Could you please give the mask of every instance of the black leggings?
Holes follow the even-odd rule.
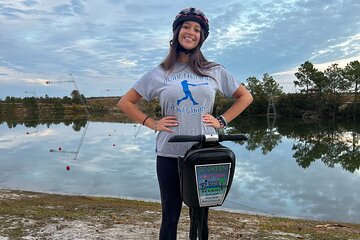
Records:
[[[180,181],[178,171],[178,161],[176,158],[172,158],[157,156],[157,173],[160,190],[162,207],[162,219],[159,237],[160,240],[176,240],[177,232],[177,227],[181,212],[182,204],[182,199],[180,189]],[[189,208],[189,214],[191,221],[189,239],[195,240],[198,236],[200,240],[208,240],[208,212],[209,208],[197,208],[193,209]]]
[[[157,173],[160,190],[162,207],[162,219],[159,238],[161,240],[175,240],[177,233],[177,227],[180,216],[182,205],[182,200],[180,190],[180,184],[178,172],[178,161],[176,158],[172,158],[157,156]]]

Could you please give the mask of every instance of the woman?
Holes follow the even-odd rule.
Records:
[[[177,164],[177,157],[183,156],[192,143],[168,143],[168,139],[174,135],[186,135],[215,134],[217,129],[223,128],[243,111],[252,101],[252,96],[243,85],[239,85],[231,75],[220,65],[206,60],[200,49],[209,33],[209,27],[208,20],[200,10],[193,8],[182,9],[175,18],[173,25],[173,37],[170,43],[170,52],[164,61],[141,77],[133,86],[120,100],[118,104],[119,108],[132,119],[158,132],[156,142],[157,164],[156,162],[158,180],[160,189],[162,208],[162,220],[159,239],[176,239],[176,233],[182,205]],[[154,119],[148,116],[135,105],[143,98],[150,102],[155,97],[159,97],[162,115],[162,119]],[[219,117],[212,116],[215,95],[218,90],[226,97],[232,97],[236,99],[235,103]]]

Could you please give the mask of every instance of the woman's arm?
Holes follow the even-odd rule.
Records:
[[[178,123],[175,116],[168,116],[161,119],[157,121],[149,117],[143,112],[138,108],[137,103],[143,98],[135,89],[131,88],[124,96],[122,96],[117,105],[119,109],[123,112],[130,118],[136,122],[140,123],[156,131],[167,131],[172,132],[172,130],[166,127],[171,126],[177,126]]]
[[[229,122],[231,121],[235,118],[249,106],[253,100],[253,98],[250,92],[246,89],[244,85],[240,85],[238,89],[234,92],[233,96],[236,100],[232,106],[224,113],[222,115],[228,123]]]
[[[235,118],[249,106],[253,100],[253,98],[249,91],[242,85],[240,85],[237,90],[233,93],[233,98],[237,99],[236,100],[232,106],[224,113],[222,115],[228,123],[234,119]],[[213,116],[209,114],[204,114],[203,117],[203,122],[207,124],[208,126],[212,126],[215,128],[221,128],[220,121]]]
[[[136,122],[142,123],[143,121],[147,116],[147,115],[140,110],[137,105],[137,104],[142,98],[142,97],[135,89],[131,88],[124,96],[122,96],[117,105],[119,109],[123,112],[130,118]]]

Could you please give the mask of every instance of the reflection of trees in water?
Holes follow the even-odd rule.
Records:
[[[51,125],[65,124],[63,125],[67,126],[71,126],[75,132],[79,132],[84,129],[82,133],[79,141],[75,150],[65,150],[60,147],[59,149],[50,149],[50,153],[68,157],[71,156],[72,160],[77,160],[78,156],[88,128],[89,122],[85,119],[50,119],[44,120],[34,119],[12,120],[2,120],[0,117],[0,124],[6,123],[10,129],[15,127],[19,125],[23,125],[28,128],[36,128],[36,131],[32,132],[27,132],[27,134],[37,133],[39,125],[46,125],[49,129]],[[66,165],[66,170],[70,170],[70,165]]]
[[[62,123],[66,126],[68,126],[72,125],[73,130],[77,132],[81,130],[83,128],[84,128],[87,123],[87,119],[68,119],[61,121],[58,123],[54,123],[57,124]]]
[[[226,132],[230,133],[244,133],[248,134],[249,140],[245,142],[236,142],[241,145],[246,144],[246,149],[253,151],[259,148],[264,155],[271,152],[276,146],[282,142],[282,137],[295,140],[292,147],[294,157],[299,166],[306,168],[317,160],[321,160],[327,167],[333,167],[337,164],[341,165],[346,171],[353,172],[360,169],[360,124],[343,122],[339,123],[329,122],[312,122],[314,123],[305,122],[300,119],[279,118],[274,125],[268,123],[266,118],[241,118],[241,120],[231,122],[231,128]],[[28,128],[32,127],[36,128],[39,125],[45,125],[49,128],[53,124],[57,125],[62,123],[67,126],[72,125],[73,130],[77,132],[86,127],[87,119],[59,119],[43,120],[25,119],[21,121],[7,120],[0,119],[0,124],[5,122],[9,128],[14,128],[18,125],[24,125]]]
[[[45,125],[49,128],[51,125],[55,125],[64,124],[65,126],[69,126],[72,125],[73,130],[77,132],[79,132],[83,127],[84,129],[87,123],[87,119],[49,119],[43,120],[33,119],[13,120],[4,120],[0,119],[0,124],[6,122],[8,128],[14,128],[19,125],[23,125],[28,128],[36,128],[40,125]]]
[[[333,128],[321,129],[308,133],[306,137],[296,138],[297,142],[293,144],[293,148],[294,152],[293,156],[301,167],[306,168],[310,166],[313,161],[320,160],[328,167],[333,167],[337,164],[339,164],[346,170],[352,172],[360,168],[360,153],[359,130],[351,127],[347,129],[343,126],[333,124]]]
[[[248,143],[246,147],[247,150],[253,151],[258,148],[260,148],[263,154],[265,155],[269,153],[280,143],[281,143],[281,135],[277,134],[275,134],[266,130],[261,129],[256,131],[249,133],[249,138]]]
[[[258,149],[265,155],[272,151],[281,141],[282,136],[295,140],[292,149],[294,151],[293,156],[301,167],[306,168],[317,160],[321,160],[327,167],[333,167],[337,164],[341,165],[346,171],[353,172],[360,169],[360,127],[352,123],[340,122],[342,123],[326,122],[307,123],[298,119],[279,119],[274,128],[270,131],[265,117],[258,119],[242,119],[231,124],[233,128],[228,133],[247,133],[249,137],[246,148],[251,151]]]
[[[232,123],[231,126],[235,128],[229,130],[229,134],[234,133],[247,133],[249,138],[247,141],[246,149],[252,151],[256,150],[256,149],[260,148],[263,154],[265,155],[271,152],[281,141],[281,135],[277,132],[277,128],[272,125],[270,129],[268,123],[266,118],[261,120],[257,119],[246,119],[236,122]]]

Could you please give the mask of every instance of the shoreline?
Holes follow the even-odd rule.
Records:
[[[22,189],[6,188],[0,188],[0,201],[1,199],[1,192],[4,191],[27,192],[31,193],[51,195],[57,195],[65,197],[80,197],[101,198],[118,199],[126,201],[133,201],[150,203],[162,205],[161,204],[160,200],[157,200],[145,198],[139,198],[122,196],[102,195],[95,195],[81,194],[61,192],[41,191],[26,190]],[[279,215],[261,210],[257,209],[252,210],[238,210],[224,207],[221,206],[217,207],[211,207],[210,209],[213,211],[228,212],[226,213],[240,214],[253,215],[257,216],[270,217],[290,219],[297,220],[313,221],[328,222],[334,222],[346,224],[360,224],[360,223],[355,223],[342,221],[330,220],[318,219],[314,219],[303,217],[289,216],[283,215]],[[188,208],[184,202],[182,207]],[[244,206],[244,207],[251,208],[251,207]]]
[[[45,193],[6,189],[0,189],[0,240],[25,239],[95,239],[157,239],[161,218],[161,203],[102,196],[92,196]],[[360,224],[302,219],[234,212],[229,212],[221,209],[215,209],[209,211],[209,239],[324,239],[360,239]],[[178,228],[178,239],[187,239],[189,225],[188,208],[184,205]]]

